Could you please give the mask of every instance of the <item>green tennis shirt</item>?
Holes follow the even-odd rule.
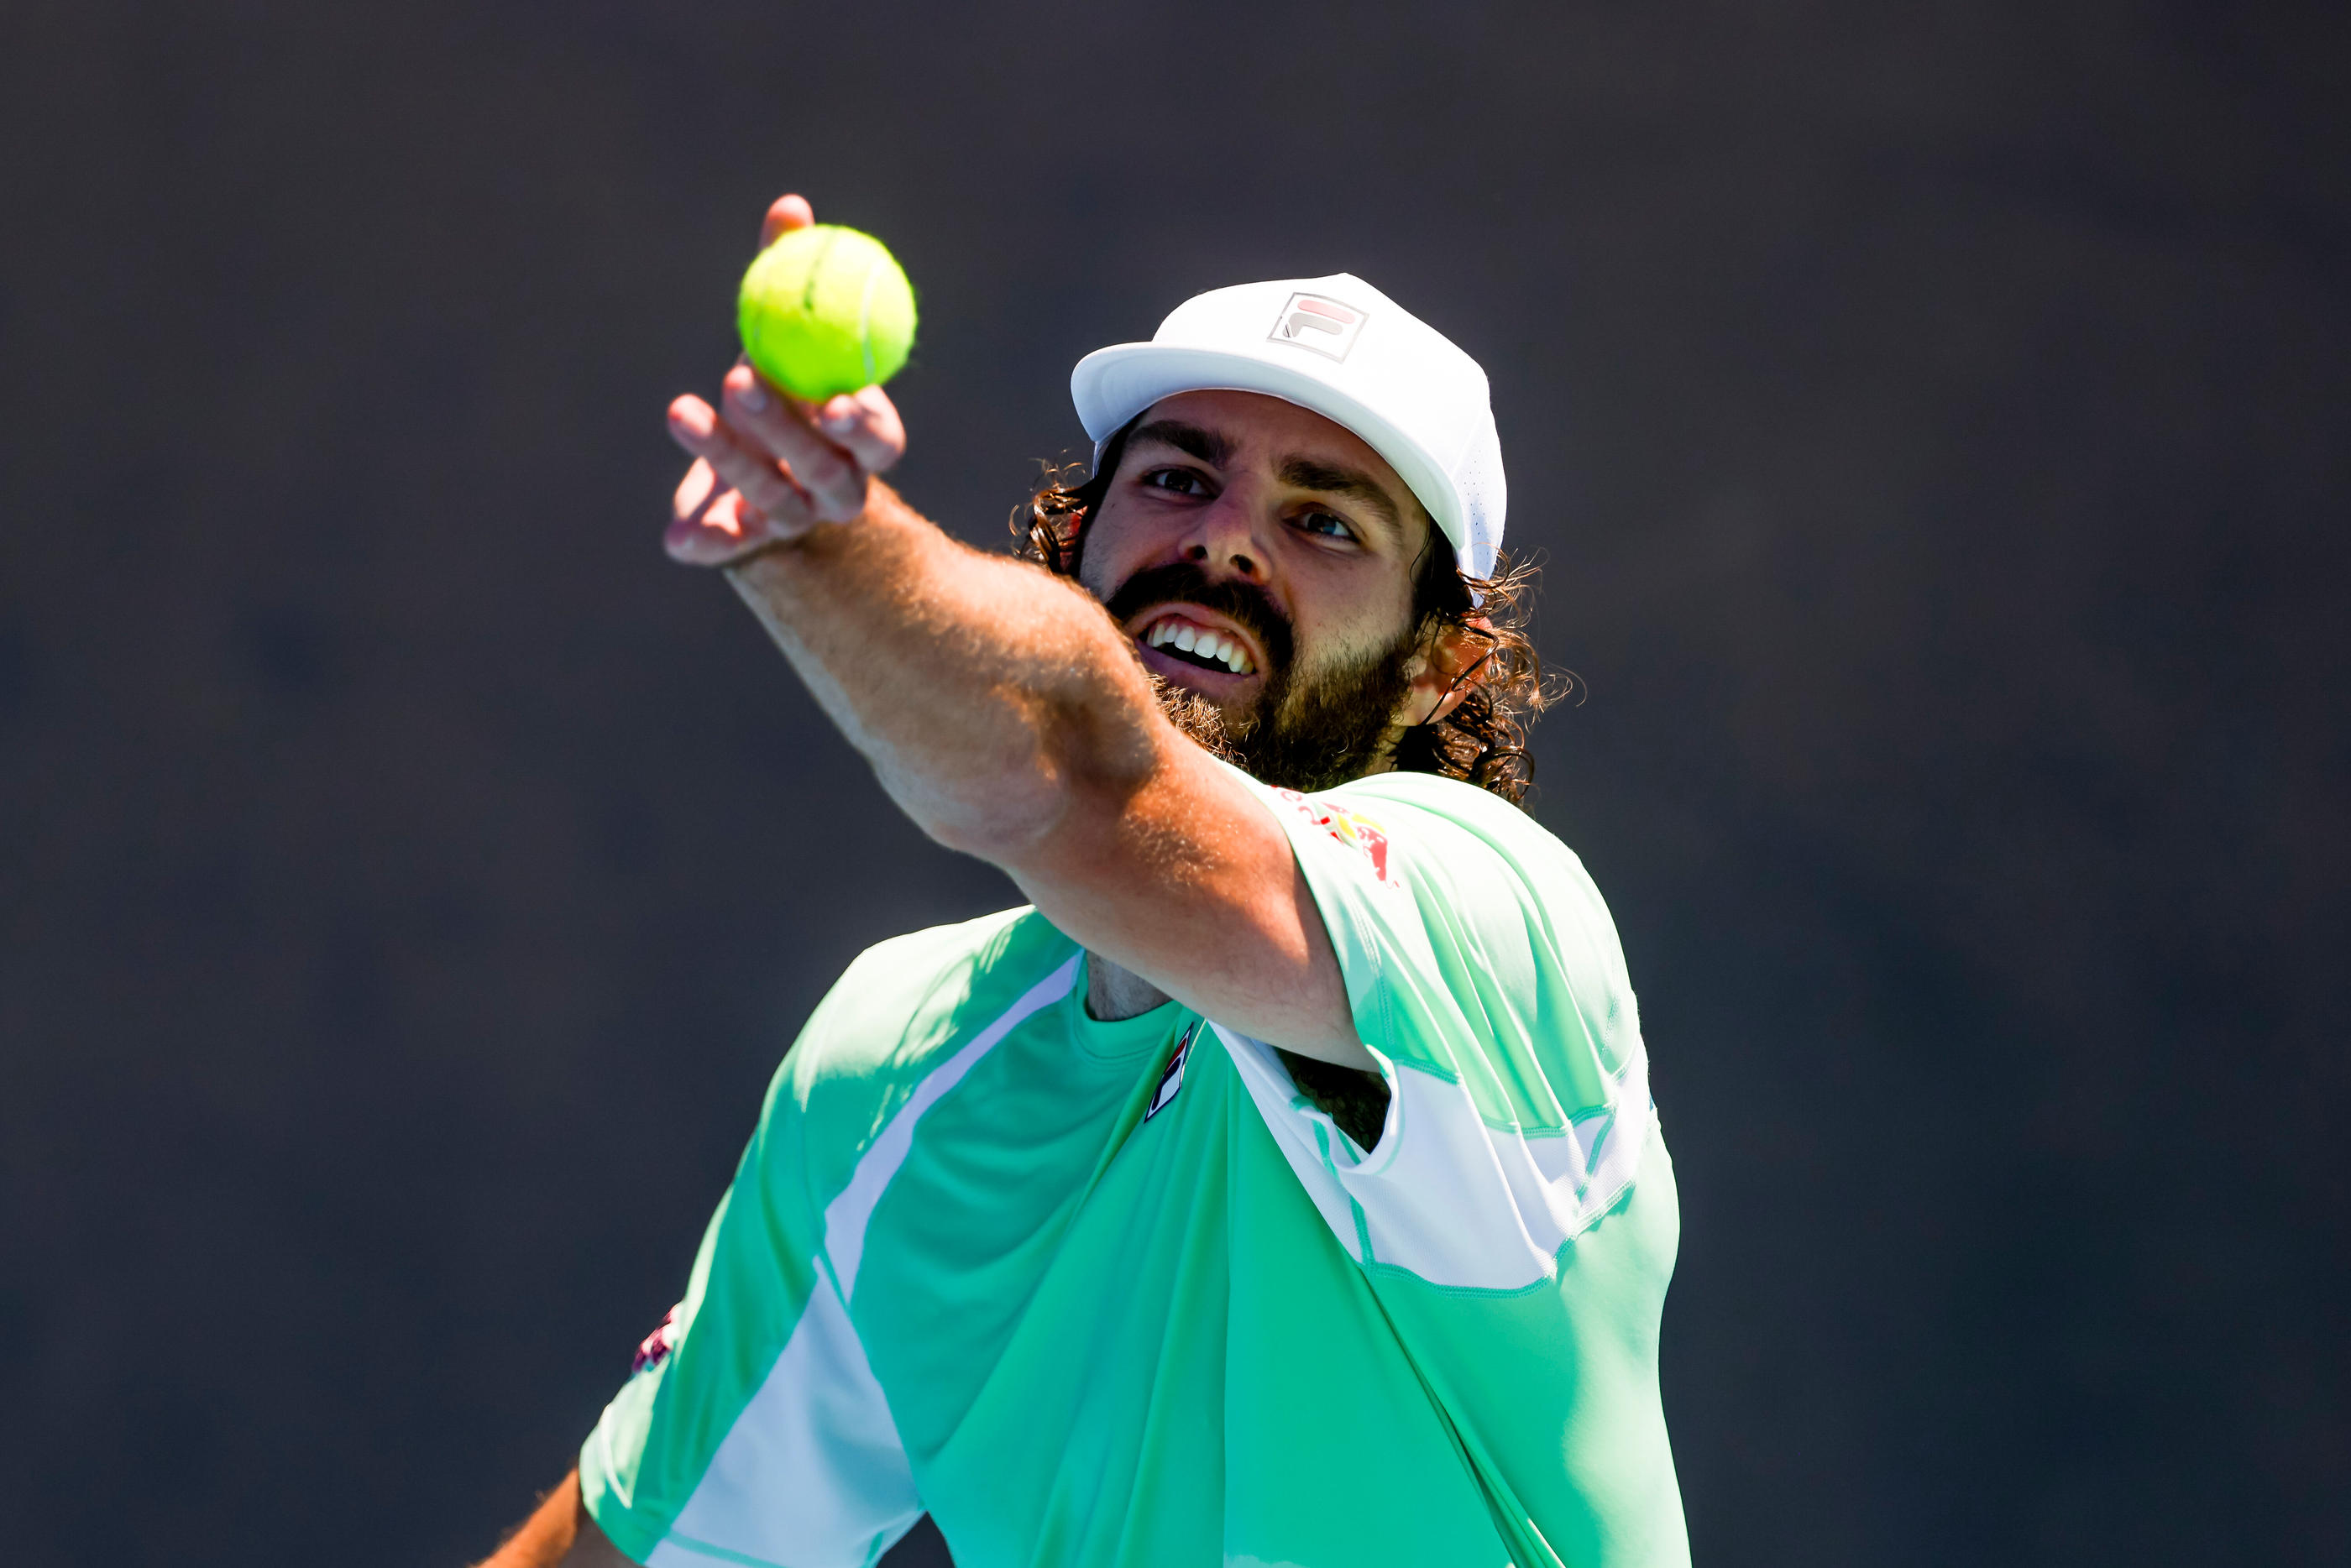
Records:
[[[852,964],[788,1053],[679,1303],[580,1451],[585,1506],[622,1552],[654,1568],[861,1568],[929,1511],[962,1568],[1665,1568],[1688,1554],[1656,1379],[1657,1328],[1679,1234],[1673,1170],[1659,1135],[1633,994],[1607,910],[1575,856],[1520,810],[1467,784],[1390,773],[1311,796],[1249,784],[1285,827],[1338,954],[1356,1025],[1390,1086],[1386,1122],[1367,1151],[1297,1089],[1273,1049],[1173,1003],[1112,1023],[1088,1015],[1083,950],[1029,909],[886,941]]]

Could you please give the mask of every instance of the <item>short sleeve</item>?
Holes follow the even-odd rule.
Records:
[[[808,1111],[793,1084],[794,1064],[829,1020],[821,1007],[772,1086],[758,1129],[703,1239],[684,1298],[637,1353],[634,1370],[582,1447],[579,1462],[583,1504],[622,1553],[653,1568],[728,1563],[780,1568],[866,1568],[917,1521],[923,1509],[883,1392],[821,1254],[822,1220],[806,1185]]]
[[[1340,962],[1358,1036],[1379,1060],[1392,1093],[1386,1126],[1367,1153],[1296,1091],[1275,1054],[1261,1043],[1219,1030],[1266,1122],[1338,1238],[1365,1267],[1400,1269],[1437,1285],[1514,1291],[1555,1276],[1561,1251],[1627,1191],[1656,1125],[1635,1003],[1612,919],[1580,861],[1555,837],[1512,805],[1464,784],[1424,774],[1385,774],[1311,795],[1246,782],[1286,833]]]

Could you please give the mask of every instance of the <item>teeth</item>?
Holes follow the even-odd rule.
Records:
[[[1178,617],[1171,616],[1150,626],[1142,638],[1145,646],[1155,649],[1172,645],[1202,659],[1218,662],[1236,674],[1251,674],[1255,667],[1238,640],[1228,634],[1200,628]]]

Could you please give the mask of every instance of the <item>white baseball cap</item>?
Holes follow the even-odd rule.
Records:
[[[1324,277],[1244,284],[1195,296],[1167,316],[1150,342],[1114,345],[1089,354],[1072,369],[1071,392],[1099,462],[1108,438],[1162,398],[1189,390],[1230,389],[1269,394],[1322,414],[1360,436],[1395,469],[1452,544],[1462,568],[1480,578],[1492,575],[1503,532],[1506,486],[1486,375],[1470,356],[1363,280],[1344,273]]]

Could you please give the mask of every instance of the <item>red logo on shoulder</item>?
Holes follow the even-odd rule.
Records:
[[[1315,826],[1320,826],[1334,839],[1364,855],[1372,867],[1376,880],[1385,883],[1389,880],[1388,861],[1389,839],[1384,829],[1366,816],[1286,788],[1275,792]]]

